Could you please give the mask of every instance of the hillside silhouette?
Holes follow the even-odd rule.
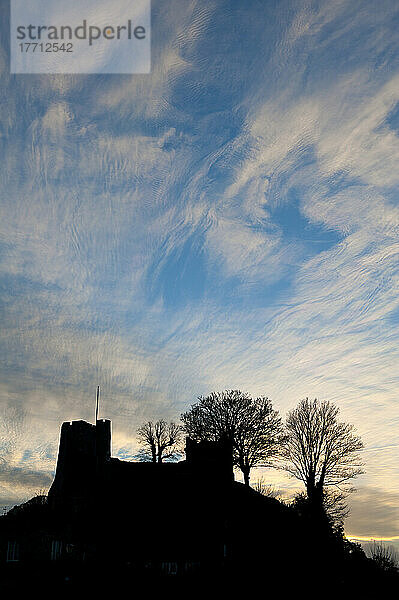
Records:
[[[56,474],[48,496],[38,496],[12,509],[0,519],[0,589],[5,592],[49,586],[56,590],[74,593],[129,587],[134,589],[140,581],[154,589],[188,590],[194,588],[205,593],[209,586],[233,594],[255,592],[260,585],[269,593],[297,594],[301,589],[307,597],[321,598],[328,592],[344,594],[385,590],[399,583],[397,572],[387,572],[365,555],[360,546],[346,540],[341,530],[333,527],[326,515],[314,515],[305,503],[288,506],[274,498],[264,496],[250,487],[234,481],[231,444],[226,440],[203,442],[186,439],[185,459],[174,463],[130,462],[111,457],[111,422],[102,418],[93,425],[84,421],[67,422],[62,425]]]

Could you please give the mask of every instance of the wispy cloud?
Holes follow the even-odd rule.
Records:
[[[399,525],[398,494],[391,494],[385,490],[376,488],[363,487],[356,492],[356,501],[353,497],[353,508],[346,525],[347,530],[351,536],[360,539],[365,537],[364,541],[372,539],[381,539],[390,540],[399,539]]]
[[[103,386],[103,412],[114,420],[114,453],[135,454],[135,427],[150,417],[176,418],[201,392],[235,387],[269,395],[283,414],[307,394],[338,403],[343,419],[354,423],[369,449],[384,445],[384,451],[364,452],[367,473],[358,481],[359,492],[352,497],[351,533],[393,535],[397,520],[391,495],[399,493],[397,376],[399,306],[398,299],[399,210],[397,200],[399,54],[396,41],[399,16],[396,3],[349,2],[293,3],[272,10],[251,2],[244,8],[223,2],[155,3],[153,25],[153,69],[150,76],[44,76],[12,77],[2,70],[7,99],[0,106],[2,161],[0,239],[0,279],[3,323],[0,350],[4,358],[0,398],[12,427],[2,432],[5,456],[2,498],[25,498],[27,487],[11,493],[12,481],[45,481],[54,469],[60,420],[92,417],[94,386]],[[377,507],[373,513],[367,507],[370,497]],[[282,484],[293,491],[293,482],[281,479]],[[279,473],[267,474],[278,485]]]

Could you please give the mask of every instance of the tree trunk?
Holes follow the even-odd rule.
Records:
[[[250,471],[249,469],[245,469],[244,471],[243,469],[244,483],[247,486],[249,486],[250,482]]]
[[[156,463],[157,461],[156,451],[155,446],[151,446],[151,452],[152,458],[152,462]]]
[[[318,520],[323,518],[324,514],[323,501],[323,487],[319,483],[307,486],[307,494],[309,502],[309,506],[311,513],[314,518]]]

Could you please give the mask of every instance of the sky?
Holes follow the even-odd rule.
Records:
[[[113,455],[131,460],[137,450],[136,428],[148,419],[178,420],[201,393],[234,388],[269,397],[283,417],[305,397],[328,400],[339,406],[341,419],[354,425],[364,444],[365,473],[355,480],[346,534],[360,540],[383,539],[399,547],[399,135],[399,6],[395,0],[290,0],[152,0],[152,70],[146,75],[10,75],[8,42],[9,30],[7,2],[2,1],[0,64],[0,312],[0,506],[11,506],[49,488],[55,468],[61,422],[76,419],[94,420],[96,386],[101,385],[100,416],[113,419]],[[260,475],[288,497],[302,486],[279,471],[264,468]]]

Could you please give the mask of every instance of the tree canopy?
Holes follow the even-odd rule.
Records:
[[[243,474],[245,483],[249,486],[250,471],[253,466],[270,466],[270,460],[278,454],[280,448],[282,425],[278,412],[273,409],[271,402],[267,397],[259,397],[254,399],[247,393],[237,390],[228,390],[220,392],[213,392],[207,396],[200,396],[197,403],[192,406],[190,410],[181,416],[184,426],[184,431],[195,441],[229,439],[233,449],[233,463],[240,468]]]

